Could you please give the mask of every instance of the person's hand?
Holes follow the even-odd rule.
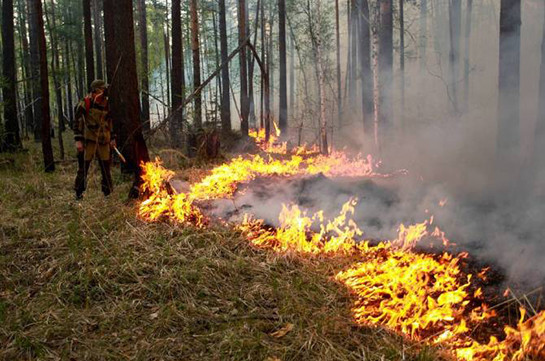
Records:
[[[83,152],[84,150],[83,142],[81,141],[76,141],[76,147],[78,152]]]
[[[110,147],[113,148],[111,149],[116,148],[116,140],[114,139],[110,141]]]

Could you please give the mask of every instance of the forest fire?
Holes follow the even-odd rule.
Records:
[[[236,226],[253,246],[278,252],[290,252],[312,256],[316,255],[346,257],[354,262],[348,269],[340,270],[334,278],[348,287],[356,299],[352,310],[356,323],[363,325],[379,325],[403,334],[412,339],[438,345],[460,360],[536,360],[545,358],[545,312],[525,320],[525,313],[516,328],[506,327],[504,339],[492,336],[486,345],[471,338],[471,332],[485,320],[493,319],[495,315],[483,300],[483,292],[474,282],[478,275],[465,273],[460,266],[466,254],[454,255],[445,251],[440,254],[426,254],[415,249],[422,239],[433,238],[447,245],[448,241],[440,230],[433,225],[433,217],[429,220],[409,226],[400,225],[396,239],[373,243],[363,238],[364,233],[352,218],[358,201],[353,198],[344,204],[338,216],[328,221],[322,211],[309,214],[294,204],[284,205],[279,216],[279,226],[275,228],[249,214],[244,214],[244,220]],[[344,152],[333,152],[328,156],[319,155],[309,156],[293,155],[283,159],[257,155],[245,158],[239,157],[215,168],[199,182],[192,185],[187,193],[175,193],[168,183],[175,174],[164,168],[159,160],[145,165],[143,190],[149,197],[140,205],[139,216],[149,222],[164,219],[204,227],[208,221],[197,205],[201,201],[233,197],[239,185],[261,177],[292,177],[313,175],[321,173],[330,177],[386,177],[393,175],[376,172],[380,163],[360,155],[351,158]]]

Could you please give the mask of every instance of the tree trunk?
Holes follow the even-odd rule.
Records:
[[[320,126],[321,148],[321,153],[327,155],[329,151],[327,135],[327,131],[328,125],[326,111],[326,102],[325,73],[322,44],[323,38],[322,40],[320,25],[322,19],[321,12],[321,4],[319,0],[316,4],[317,18],[318,23],[316,27],[316,49],[319,72],[319,82],[320,104]]]
[[[426,67],[427,39],[427,0],[421,0],[420,3],[420,19],[419,17],[420,23],[419,35],[420,61],[420,67],[422,74]]]
[[[14,11],[13,0],[4,0],[2,4],[2,53],[3,61],[2,74],[3,78],[2,87],[4,113],[5,129],[6,135],[5,140],[6,150],[16,150],[22,147],[19,131],[19,127],[17,115],[17,99],[16,76],[15,51],[14,30]],[[0,142],[0,149],[4,148]]]
[[[27,0],[28,2],[29,21],[30,49],[31,75],[30,79],[32,86],[32,94],[33,96],[32,103],[34,119],[33,130],[35,142],[40,142],[42,135],[43,114],[42,111],[42,96],[40,82],[40,51],[39,44],[38,15],[35,14],[36,8],[35,0]]]
[[[231,116],[230,103],[229,88],[230,84],[229,73],[229,66],[227,65],[222,70],[222,84],[221,115],[222,132],[227,135],[231,130]],[[227,33],[225,0],[219,0],[219,17],[221,58],[222,64],[227,61],[228,53]]]
[[[240,96],[241,118],[241,131],[243,138],[247,138],[248,134],[249,126],[248,122],[249,110],[248,87],[247,67],[246,52],[244,49],[240,53]],[[243,44],[246,37],[246,17],[245,13],[246,9],[245,0],[238,0],[238,25],[239,45]]]
[[[531,180],[533,183],[534,187],[543,183],[545,176],[545,22],[544,20],[541,50],[541,60],[540,71],[539,86],[538,109],[536,128],[534,134],[534,147],[530,164]]]
[[[449,3],[449,24],[450,46],[449,57],[450,79],[449,81],[450,85],[450,96],[454,112],[458,114],[459,110],[458,93],[458,85],[460,60],[460,45],[461,23],[461,0],[451,0]]]
[[[95,78],[94,66],[93,43],[93,38],[91,20],[91,9],[90,0],[83,0],[83,10],[85,49],[86,68],[87,88],[89,87],[91,83]]]
[[[171,80],[171,88],[172,108],[175,112],[171,118],[170,130],[172,146],[180,148],[183,144],[182,139],[183,121],[183,110],[177,111],[178,107],[182,104],[185,90],[184,69],[184,62],[182,44],[183,40],[182,36],[181,13],[180,0],[172,0],[172,57]]]
[[[140,55],[141,69],[141,101],[142,119],[144,131],[148,131],[150,128],[150,113],[149,90],[149,77],[148,54],[148,45],[147,22],[146,4],[145,0],[138,0],[139,27],[141,51]]]
[[[362,109],[364,134],[371,133],[373,121],[373,75],[371,67],[371,46],[370,25],[369,20],[370,18],[368,0],[360,0],[359,8],[360,18],[359,22],[360,30],[360,42],[359,46],[360,52],[360,56],[362,91]]]
[[[400,49],[399,53],[400,59],[400,82],[401,104],[401,111],[399,117],[401,124],[401,128],[403,129],[405,125],[404,123],[405,105],[405,46],[404,33],[405,29],[404,22],[404,0],[399,0],[399,9],[400,43]]]
[[[102,29],[101,2],[98,0],[93,0],[93,10],[94,32],[95,58],[96,68],[96,76],[99,80],[104,78],[103,66],[102,45],[103,47]]]
[[[342,93],[341,70],[340,42],[340,34],[339,11],[339,0],[335,0],[335,24],[336,46],[336,70],[337,92],[337,112],[339,127],[342,127]]]
[[[466,15],[465,24],[464,47],[464,91],[463,108],[466,113],[469,109],[469,86],[470,64],[470,44],[471,28],[471,24],[472,6],[473,0],[467,0]]]
[[[358,7],[357,0],[351,0],[350,19],[351,45],[350,43],[351,51],[350,49],[351,58],[350,62],[351,66],[351,74],[349,86],[349,90],[350,108],[354,107],[356,103],[357,91],[358,64]]]
[[[289,108],[292,115],[292,119],[296,116],[296,106],[295,95],[296,87],[295,64],[295,49],[294,40],[293,36],[290,36],[290,51],[289,74],[289,81],[290,85],[289,96]]]
[[[200,54],[199,33],[199,22],[197,4],[197,0],[190,0],[191,26],[191,43],[193,63],[193,82],[194,90],[198,89],[201,84]],[[201,91],[195,97],[194,120],[194,126],[197,130],[202,128],[202,102]]]
[[[392,0],[380,0],[380,15],[381,23],[379,35],[379,52],[378,56],[379,76],[381,87],[380,98],[379,129],[381,130],[379,136],[382,142],[390,135],[393,119],[392,103],[393,87],[393,25]]]
[[[149,155],[142,131],[142,123],[140,119],[138,85],[133,19],[132,0],[104,0],[104,12],[111,12],[108,16],[114,22],[105,22],[105,31],[114,34],[115,53],[106,56],[108,58],[117,60],[114,66],[116,73],[110,87],[109,98],[111,115],[116,126],[116,132],[118,136],[118,144],[127,161],[124,171],[133,172],[135,176],[133,186],[129,194],[129,198],[136,198],[139,194],[139,188],[142,182],[141,175],[141,163],[150,161]],[[107,68],[112,69],[112,63]],[[113,25],[114,29],[107,29]],[[107,51],[114,48],[107,47]]]
[[[22,59],[22,73],[27,80],[24,83],[25,128],[26,135],[27,133],[32,130],[34,123],[34,119],[32,103],[32,84],[31,77],[32,77],[30,65],[30,52],[27,34],[27,28],[26,24],[28,19],[27,12],[25,8],[25,1],[18,1],[18,10],[20,30]]]
[[[287,74],[286,67],[287,69],[286,46],[286,5],[285,0],[278,0],[279,28],[279,36],[278,40],[279,46],[279,78],[280,83],[279,92],[279,126],[283,137],[287,136],[287,119],[288,115],[287,100]]]
[[[498,161],[501,165],[504,159],[515,161],[519,153],[520,91],[520,37],[521,15],[521,0],[501,0],[500,27],[499,67],[498,134],[497,138],[498,156]]]
[[[46,19],[51,42],[52,52],[51,69],[54,85],[58,122],[58,137],[60,155],[60,159],[64,159],[64,146],[62,134],[64,130],[64,115],[62,97],[62,87],[59,78],[60,64],[59,55],[59,51],[56,34],[54,29],[56,28],[55,7],[54,1],[52,0],[50,10],[51,20],[48,18],[46,10]]]
[[[41,0],[30,0],[31,20],[31,43],[37,45],[38,49],[38,56],[36,60],[38,66],[39,82],[39,86],[41,97],[40,105],[41,109],[39,109],[42,123],[41,128],[41,133],[42,149],[44,164],[44,168],[46,172],[53,172],[55,168],[53,152],[51,141],[51,129],[49,97],[48,68],[47,64],[46,43],[44,28],[43,15]]]

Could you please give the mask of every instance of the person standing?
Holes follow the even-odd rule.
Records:
[[[75,119],[73,129],[77,151],[78,169],[75,184],[76,200],[82,199],[86,186],[87,175],[92,161],[96,155],[101,172],[102,178],[101,184],[104,195],[107,196],[113,191],[113,185],[111,175],[111,149],[116,146],[115,134],[113,132],[113,128],[112,119],[109,115],[108,97],[107,94],[108,85],[102,80],[96,79],[91,84],[91,92],[76,106]]]

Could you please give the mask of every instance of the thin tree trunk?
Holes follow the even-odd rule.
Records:
[[[286,5],[285,0],[278,0],[279,28],[279,36],[278,40],[279,46],[279,78],[280,83],[279,94],[279,126],[283,137],[287,136],[287,119],[288,115],[287,100],[287,74],[286,67],[287,69],[286,46]]]
[[[64,129],[64,116],[62,98],[62,87],[59,80],[59,73],[60,68],[59,51],[56,35],[54,30],[56,27],[56,20],[55,16],[54,1],[52,0],[50,9],[51,19],[50,21],[46,11],[46,19],[51,41],[52,52],[51,69],[54,84],[58,122],[58,138],[60,155],[60,159],[64,159],[64,147],[62,133]]]
[[[339,127],[342,127],[342,93],[341,70],[340,42],[340,34],[339,11],[339,0],[335,0],[335,17],[336,51],[336,69],[337,91],[337,112]]]
[[[379,126],[381,130],[379,135],[382,141],[390,135],[393,119],[392,105],[393,85],[393,21],[392,0],[380,0],[380,15],[381,23],[379,35],[379,53],[378,58],[379,76],[381,87],[380,99]]]
[[[33,130],[35,142],[40,142],[42,137],[42,126],[44,122],[42,108],[42,96],[40,82],[40,51],[39,44],[38,15],[35,14],[36,8],[35,0],[27,0],[28,4],[30,36],[30,48],[31,76],[30,80],[32,85],[32,94],[33,96],[32,103],[34,118]]]
[[[229,87],[230,83],[229,74],[229,66],[227,65],[222,70],[222,84],[221,115],[222,130],[225,135],[231,132],[231,117],[230,102]],[[227,61],[228,53],[226,18],[225,0],[219,0],[219,16],[220,44],[221,60],[223,64]]]
[[[289,96],[289,108],[292,115],[292,120],[295,116],[296,110],[295,92],[296,88],[295,63],[295,49],[294,40],[293,36],[290,36],[290,52],[289,75],[289,81],[290,85]]]
[[[170,130],[172,145],[176,147],[182,147],[183,115],[183,110],[177,111],[178,107],[182,104],[185,90],[184,71],[184,63],[182,43],[183,43],[181,19],[181,7],[180,0],[172,0],[172,59],[171,82],[171,86],[172,108],[174,109],[174,113],[171,119]]]
[[[360,28],[359,36],[360,40],[359,48],[360,50],[360,56],[362,91],[362,104],[363,124],[364,134],[368,133],[371,134],[371,132],[373,121],[373,75],[371,65],[371,60],[370,56],[371,50],[370,22],[369,5],[367,0],[360,0],[359,6],[360,18],[359,22]]]
[[[147,147],[142,132],[142,123],[139,117],[140,113],[139,105],[138,82],[136,64],[136,57],[134,33],[132,0],[104,0],[104,13],[111,12],[108,16],[114,22],[105,22],[105,29],[106,33],[114,34],[114,39],[115,53],[106,56],[110,59],[117,59],[115,65],[107,65],[110,70],[113,66],[115,75],[110,87],[109,101],[111,106],[110,110],[116,129],[120,149],[127,161],[124,170],[133,172],[135,176],[133,186],[129,193],[129,198],[136,198],[139,194],[139,188],[142,182],[141,175],[141,164],[150,160]],[[114,29],[107,29],[113,25]]]
[[[18,10],[20,30],[22,59],[22,74],[24,74],[24,78],[27,79],[24,83],[25,127],[26,134],[28,137],[28,132],[32,130],[34,123],[34,119],[33,108],[31,104],[33,99],[32,94],[32,74],[30,64],[30,52],[27,34],[27,28],[26,24],[28,19],[27,12],[25,8],[25,1],[18,1]]]
[[[541,50],[541,59],[539,83],[538,110],[536,126],[534,134],[534,147],[529,168],[532,182],[534,187],[543,182],[545,175],[545,94],[545,22],[544,20]]]
[[[190,0],[191,26],[191,44],[193,59],[193,81],[194,89],[198,89],[201,84],[200,54],[199,33],[199,24],[197,4],[197,0]],[[198,129],[202,128],[202,99],[200,91],[195,97],[194,120],[194,126]]]
[[[17,115],[17,100],[15,50],[14,25],[14,11],[13,0],[4,0],[2,4],[2,53],[3,61],[2,74],[4,82],[2,84],[2,90],[4,110],[4,116],[6,137],[5,138],[7,150],[16,150],[22,147],[19,131],[19,127]],[[3,149],[2,144],[0,144],[0,149]]]
[[[167,84],[166,88],[167,94],[167,100],[166,102],[169,108],[171,107],[171,103],[170,86],[171,82],[170,77],[170,43],[168,34],[165,30],[163,34],[164,38],[165,62],[166,84]]]
[[[521,0],[501,0],[500,25],[499,69],[498,130],[497,138],[498,156],[498,163],[503,165],[505,171],[508,171],[509,166],[505,160],[509,160],[515,162],[519,153],[520,93],[520,48],[521,4]]]
[[[248,86],[246,51],[244,49],[240,53],[240,94],[241,118],[241,130],[243,138],[247,138],[249,127],[248,121],[249,109]],[[246,37],[246,18],[245,11],[246,9],[245,0],[238,0],[238,17],[239,27],[238,31],[239,39],[239,45],[243,43]]]
[[[316,48],[318,65],[320,102],[320,126],[321,148],[321,154],[328,154],[329,151],[327,135],[327,131],[328,125],[326,111],[326,103],[325,72],[323,56],[322,41],[320,25],[320,21],[322,20],[321,11],[321,4],[319,0],[316,5],[318,24],[316,27]]]
[[[62,58],[65,64],[66,88],[67,103],[68,115],[68,121],[71,128],[74,120],[73,101],[73,97],[72,90],[73,92],[72,83],[72,79],[70,62],[71,56],[71,49],[69,41],[65,38],[65,57]]]
[[[31,31],[31,42],[37,45],[38,49],[38,57],[36,60],[38,66],[39,78],[39,85],[41,97],[40,105],[41,121],[42,119],[41,133],[42,149],[44,164],[44,168],[46,172],[53,172],[55,168],[53,151],[51,141],[51,125],[50,116],[49,93],[48,73],[46,48],[46,42],[44,28],[42,5],[41,0],[30,0],[31,18],[31,28],[35,31]]]
[[[399,15],[400,37],[400,50],[399,54],[400,58],[400,81],[401,103],[401,111],[399,117],[401,124],[401,128],[404,129],[405,99],[405,43],[404,36],[405,38],[404,11],[404,0],[399,0]]]
[[[148,54],[148,44],[147,21],[146,4],[145,0],[138,0],[139,27],[140,43],[141,81],[141,103],[142,119],[144,126],[144,131],[149,131],[151,126],[150,121],[150,112],[149,89],[149,77]]]
[[[427,0],[420,0],[420,28],[419,33],[420,31],[419,37],[420,59],[420,68],[422,73],[426,69],[427,38]]]
[[[93,38],[91,20],[91,9],[90,0],[83,0],[84,33],[85,45],[86,72],[87,83],[87,87],[89,87],[91,83],[95,78],[94,66],[93,43]]]
[[[455,114],[459,114],[458,87],[459,73],[460,45],[461,23],[461,0],[449,0],[449,24],[450,46],[449,57],[450,79],[450,95],[453,108]]]
[[[472,8],[473,0],[467,0],[466,14],[465,25],[464,48],[464,89],[463,108],[466,113],[469,109],[469,87],[470,65],[470,47]]]
[[[103,66],[102,45],[103,47],[102,28],[101,4],[100,0],[93,0],[93,10],[94,32],[95,58],[96,68],[96,76],[99,80],[104,78]]]
[[[351,58],[350,62],[351,66],[351,75],[350,79],[349,90],[350,108],[354,107],[356,103],[357,91],[357,82],[356,80],[358,76],[358,17],[357,0],[351,0],[350,19],[351,45],[351,52],[350,50]]]

